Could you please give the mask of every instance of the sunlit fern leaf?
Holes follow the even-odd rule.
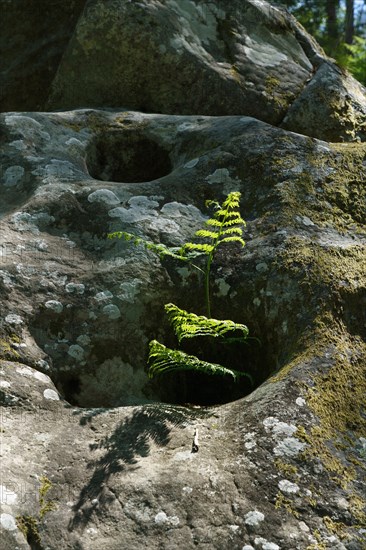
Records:
[[[156,254],[161,258],[168,256],[177,259],[187,261],[189,258],[181,253],[181,249],[174,248],[170,248],[161,243],[157,244],[139,237],[133,234],[126,232],[121,231],[108,234],[108,238],[112,239],[115,238],[121,238],[126,241],[131,242],[136,246],[140,245]]]
[[[209,244],[197,243],[192,243],[188,242],[190,243],[185,243],[185,244],[182,248],[182,250],[188,250],[199,251],[205,254],[207,254],[211,253],[214,249],[213,245]]]
[[[152,378],[157,375],[164,374],[174,371],[194,371],[209,375],[218,375],[222,376],[229,375],[236,381],[241,377],[247,377],[252,382],[252,378],[248,373],[244,373],[231,369],[226,368],[220,365],[200,360],[195,356],[190,355],[178,350],[174,350],[167,347],[155,340],[152,340],[149,345],[149,361],[148,377]]]
[[[171,303],[165,305],[165,309],[169,320],[174,330],[179,342],[186,338],[192,338],[206,336],[217,338],[222,338],[228,333],[240,331],[242,335],[240,339],[246,339],[249,333],[248,328],[243,324],[236,323],[230,320],[219,320],[196,315],[179,308],[175,305]]]
[[[228,236],[230,237],[225,237],[221,239],[220,238],[220,243],[229,242],[238,242],[244,246],[245,246],[245,242],[240,238],[236,236]]]
[[[217,238],[218,234],[218,232],[211,231],[203,229],[201,230],[196,231],[195,235],[199,237],[210,238],[214,239]]]

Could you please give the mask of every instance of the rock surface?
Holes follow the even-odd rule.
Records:
[[[43,0],[11,2],[0,0],[6,19],[5,31],[2,35],[3,59],[0,110],[7,111],[74,109],[88,107],[120,107],[147,112],[196,115],[247,115],[278,126],[283,121],[287,129],[321,139],[333,141],[364,141],[366,134],[366,90],[349,75],[345,74],[327,58],[322,50],[289,13],[260,0],[218,0],[207,2],[199,0],[142,0],[138,2],[127,0],[80,0],[71,2],[53,1],[45,10]],[[13,34],[14,25],[20,32]]]
[[[350,126],[320,98],[315,108],[333,116],[321,135],[313,132],[317,121],[309,83],[290,109],[279,113],[257,95],[252,109],[263,106],[254,119],[244,110],[236,116],[205,116],[204,106],[178,90],[185,83],[161,76],[161,86],[177,85],[177,109],[166,109],[170,114],[150,114],[122,109],[96,109],[92,100],[80,95],[80,109],[55,113],[17,112],[1,114],[0,293],[0,367],[1,437],[0,525],[3,550],[26,549],[126,550],[130,548],[268,550],[364,550],[366,543],[365,477],[366,461],[366,143],[330,143],[304,134],[339,141],[362,140],[362,98],[348,77],[335,76],[335,67],[318,60],[319,49],[291,19],[263,2],[242,2],[249,14],[256,13],[247,34],[267,46],[288,57],[288,43],[280,32],[279,21],[287,21],[283,33],[319,69],[311,81],[316,94],[331,79],[340,97],[352,102],[354,126]],[[178,375],[159,382],[148,381],[145,372],[147,344],[152,337],[174,346],[162,307],[169,302],[203,313],[202,282],[196,273],[170,260],[161,261],[151,252],[105,237],[109,231],[125,230],[174,247],[191,238],[210,213],[205,206],[206,199],[221,200],[233,190],[242,192],[241,211],[247,223],[244,248],[223,248],[213,265],[213,314],[248,324],[251,335],[259,340],[220,356],[232,366],[242,363],[255,379],[255,388]],[[199,73],[197,60],[208,31],[211,14],[226,9],[230,21],[237,2],[202,4],[198,2],[91,2],[79,20],[60,67],[52,90],[73,79],[71,54],[79,59],[81,42],[93,51],[109,21],[111,43],[116,41],[117,16],[122,14],[145,29],[158,20],[167,45],[175,33],[186,40],[181,57],[202,84],[224,77],[211,59]],[[106,75],[118,75],[114,57],[103,44]],[[236,43],[248,42],[238,13]],[[163,91],[156,89],[147,108],[156,111],[152,101],[162,101]],[[313,124],[299,116],[303,105],[313,113]],[[235,90],[224,88],[228,103],[238,101]],[[91,42],[84,41],[99,20],[100,28]],[[191,452],[195,429],[199,436],[199,452]],[[278,33],[270,37],[264,30],[271,22]],[[151,73],[145,82],[154,90],[157,84]],[[201,47],[192,37],[196,31],[202,39]],[[258,79],[273,74],[265,67]],[[107,108],[105,96],[100,96],[99,105]]]
[[[55,114],[6,114],[1,119],[7,142],[3,149],[3,186],[1,291],[2,303],[3,404],[7,406],[3,424],[6,500],[3,513],[14,517],[32,513],[43,473],[52,481],[57,510],[47,512],[47,522],[40,520],[40,535],[46,548],[57,537],[59,548],[130,548],[138,533],[148,548],[241,548],[246,544],[266,549],[266,541],[283,549],[316,547],[362,548],[364,447],[365,425],[364,410],[366,350],[365,339],[365,145],[333,145],[279,129],[248,117],[184,117],[88,110]],[[250,345],[241,357],[260,387],[243,400],[207,410],[177,407],[174,403],[226,402],[234,388],[203,380],[183,391],[180,377],[158,385],[148,382],[144,373],[147,340],[156,336],[169,342],[169,329],[161,321],[162,305],[170,300],[197,312],[201,297],[200,281],[174,263],[162,264],[153,254],[104,237],[107,231],[123,229],[172,246],[190,238],[205,218],[204,199],[221,199],[233,189],[242,191],[243,216],[248,220],[245,249],[219,255],[214,271],[215,287],[213,307],[222,317],[246,322],[262,346]],[[191,454],[191,440],[198,425],[200,434],[200,453]],[[6,531],[10,546],[21,536],[17,529]],[[46,375],[53,379],[63,399],[55,401],[54,387]],[[22,501],[19,490],[32,492],[29,502]],[[23,414],[29,414],[32,427],[19,421]],[[146,402],[138,407],[100,408]],[[261,386],[261,382],[282,366],[278,374]],[[12,456],[19,456],[20,466],[14,469]],[[24,438],[32,437],[25,451]],[[131,172],[139,181],[129,182]],[[162,399],[172,405],[151,402]]]
[[[1,25],[0,42],[1,55],[0,60],[0,111],[25,110],[39,110],[43,108],[48,97],[50,86],[55,75],[63,53],[71,37],[78,18],[85,4],[85,0],[53,0],[49,1],[41,0],[0,0]]]

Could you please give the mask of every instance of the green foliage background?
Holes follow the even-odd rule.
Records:
[[[366,86],[366,0],[274,0],[273,4],[284,6],[294,15],[310,34],[314,36],[328,55],[336,60],[341,67],[349,70],[357,80]]]

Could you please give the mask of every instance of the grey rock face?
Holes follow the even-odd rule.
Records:
[[[1,53],[0,64],[0,111],[6,111],[39,110],[43,108],[48,96],[51,84],[56,72],[63,53],[71,37],[78,18],[84,7],[85,0],[74,0],[70,1],[56,0],[49,1],[39,0],[0,0],[1,23],[0,46]]]
[[[287,15],[262,2],[88,1],[68,43],[52,89],[48,107],[84,107],[67,112],[11,112],[0,115],[0,436],[1,440],[0,529],[2,548],[79,550],[182,549],[278,550],[363,549],[365,545],[366,246],[366,148],[363,131],[364,97],[351,78],[338,74],[309,36]],[[181,374],[150,382],[145,374],[147,343],[154,337],[172,347],[176,345],[162,311],[168,301],[198,313],[204,312],[202,281],[198,272],[122,241],[107,239],[107,232],[126,230],[155,242],[175,247],[190,239],[211,213],[204,206],[207,199],[223,200],[230,191],[241,191],[241,213],[247,222],[244,249],[233,245],[219,251],[212,267],[212,310],[215,317],[246,323],[254,340],[230,351],[206,349],[213,359],[233,368],[245,368],[254,378],[254,387]],[[121,104],[165,112],[151,114],[123,109]],[[315,103],[308,98],[329,86],[329,93]],[[341,115],[350,104],[351,124]],[[192,452],[193,437],[198,437],[198,452]]]
[[[366,131],[366,89],[349,75],[334,65],[324,62],[309,83],[291,106],[284,119],[282,126],[287,129],[304,133],[311,136],[329,141],[365,141]]]
[[[129,548],[141,540],[150,548],[243,548],[308,548],[320,541],[329,548],[340,543],[340,534],[362,546],[364,404],[366,355],[364,313],[365,305],[365,144],[335,145],[285,131],[248,117],[173,116],[111,111],[84,110],[64,113],[16,113],[3,115],[1,122],[7,141],[3,148],[1,294],[3,319],[1,328],[3,429],[5,443],[2,522],[7,548],[22,547],[27,518],[33,516],[43,545],[50,547],[58,539],[58,548]],[[174,345],[162,315],[162,304],[172,301],[195,312],[203,308],[201,283],[197,277],[173,262],[163,263],[153,254],[106,238],[106,232],[123,229],[173,247],[190,238],[206,218],[205,199],[221,199],[232,190],[242,191],[242,214],[247,221],[246,246],[242,251],[234,247],[218,255],[213,272],[213,310],[217,316],[248,323],[252,335],[261,340],[227,357],[231,366],[244,361],[259,388],[223,385],[221,381],[173,378],[155,383],[148,382],[145,370],[147,340],[156,337]],[[44,474],[53,483],[46,499],[56,501],[42,516],[39,492]],[[249,393],[246,398],[210,409],[180,407],[177,403],[222,403]],[[199,453],[191,453],[193,432],[199,430]],[[12,468],[14,454],[19,457],[17,471]],[[9,181],[8,172],[20,176]]]

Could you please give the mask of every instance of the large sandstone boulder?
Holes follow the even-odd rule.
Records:
[[[60,65],[47,106],[49,110],[104,105],[110,107],[122,106],[147,112],[211,115],[245,114],[276,124],[283,118],[288,107],[300,92],[312,74],[313,66],[296,35],[296,26],[289,15],[264,3],[237,0],[208,2],[185,0],[147,1],[135,2],[108,0],[89,0]],[[318,58],[322,51],[318,48]]]
[[[14,66],[27,60],[27,70],[5,71],[4,108],[21,111],[0,114],[0,426],[1,448],[0,513],[1,548],[5,550],[128,550],[132,548],[244,550],[363,550],[366,546],[365,470],[366,466],[366,190],[365,98],[363,88],[326,58],[318,46],[288,14],[259,0],[165,1],[90,0],[81,14],[83,3],[51,2],[42,23],[13,39]],[[162,310],[168,301],[198,313],[204,313],[203,282],[198,271],[120,240],[106,239],[109,231],[125,230],[155,242],[175,247],[190,239],[209,216],[206,199],[222,200],[232,191],[241,191],[241,213],[247,222],[244,249],[234,244],[220,250],[212,267],[212,315],[248,324],[252,338],[245,347],[207,349],[208,359],[251,373],[253,385],[194,375],[172,375],[152,381],[146,375],[147,344],[153,337],[170,346],[177,345]],[[32,36],[35,49],[47,43],[36,67],[28,54]],[[9,29],[22,2],[6,2]],[[31,112],[47,105],[48,109],[75,109],[61,112]],[[31,75],[27,94],[22,91],[28,67]],[[53,31],[59,17],[60,41]],[[191,444],[198,433],[198,453]],[[58,65],[50,94],[48,87]]]
[[[129,112],[83,110],[63,113],[15,113],[2,115],[3,144],[1,293],[2,313],[2,398],[5,408],[3,430],[5,442],[2,521],[7,549],[33,540],[28,515],[33,518],[44,547],[56,548],[114,549],[146,546],[150,548],[280,548],[284,550],[315,548],[361,549],[365,538],[364,521],[366,306],[365,144],[334,145],[279,129],[251,118],[153,115]],[[213,310],[217,316],[247,323],[256,340],[230,357],[230,364],[241,363],[254,376],[256,389],[200,378],[176,376],[149,383],[144,372],[148,339],[155,338],[174,344],[161,310],[168,300],[198,312],[203,306],[201,283],[195,275],[173,262],[162,262],[153,254],[119,241],[106,240],[106,232],[121,229],[173,246],[189,239],[207,216],[204,204],[207,197],[221,199],[232,190],[242,191],[242,214],[247,221],[246,248],[228,248],[214,263]],[[191,454],[192,434],[199,429],[200,452]],[[53,486],[38,505],[45,483],[44,475]],[[201,406],[193,409],[179,406],[188,403]],[[228,403],[206,409],[202,405]]]
[[[50,86],[57,70],[62,55],[71,37],[78,18],[85,4],[85,0],[74,0],[70,1],[60,0],[0,0],[1,25],[0,42],[0,111],[25,110],[39,110],[43,108],[48,97]]]

